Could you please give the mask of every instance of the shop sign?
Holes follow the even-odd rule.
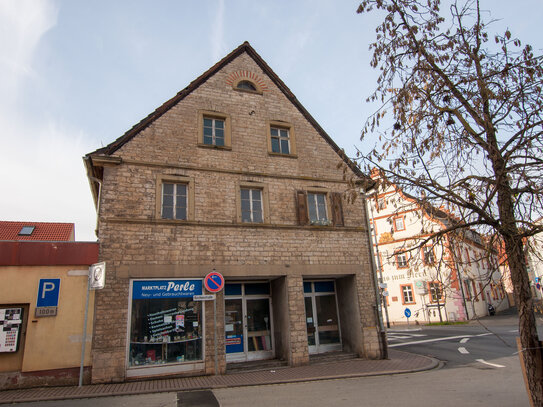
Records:
[[[202,294],[202,280],[149,280],[143,281],[134,281],[133,286],[132,299],[155,299],[176,298],[191,297]]]

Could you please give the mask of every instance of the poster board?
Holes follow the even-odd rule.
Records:
[[[17,352],[19,341],[19,335],[23,320],[23,308],[0,308],[0,352]]]

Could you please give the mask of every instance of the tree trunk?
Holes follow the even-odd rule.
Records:
[[[533,303],[523,249],[523,244],[521,238],[505,237],[505,249],[507,256],[512,280],[514,287],[514,294],[519,316],[519,326],[520,338],[524,358],[527,380],[534,406],[543,406],[543,358],[541,350],[541,345],[538,338],[537,329],[533,306]]]

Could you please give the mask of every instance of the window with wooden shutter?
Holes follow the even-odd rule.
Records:
[[[307,203],[306,192],[299,189],[296,193],[297,212],[298,218],[298,224],[301,225],[307,225],[309,222],[307,206]]]
[[[331,193],[332,218],[332,224],[335,226],[344,226],[344,220],[342,206],[342,198],[341,193],[333,192],[335,193]]]

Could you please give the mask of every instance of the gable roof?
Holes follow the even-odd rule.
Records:
[[[248,41],[246,41],[239,46],[192,82],[184,89],[177,93],[174,97],[167,101],[116,140],[108,145],[86,155],[85,157],[86,161],[94,155],[110,155],[114,153],[139,133],[145,129],[164,114],[210,78],[212,76],[244,52],[248,54],[289,100],[311,124],[315,129],[334,150],[357,176],[362,178],[366,178],[359,168],[352,162],[303,106],[286,85],[275,73],[251,46]]]
[[[75,225],[71,223],[31,222],[11,221],[0,221],[0,241],[74,241],[75,237]],[[30,233],[26,234],[20,234],[24,226],[27,227]]]

